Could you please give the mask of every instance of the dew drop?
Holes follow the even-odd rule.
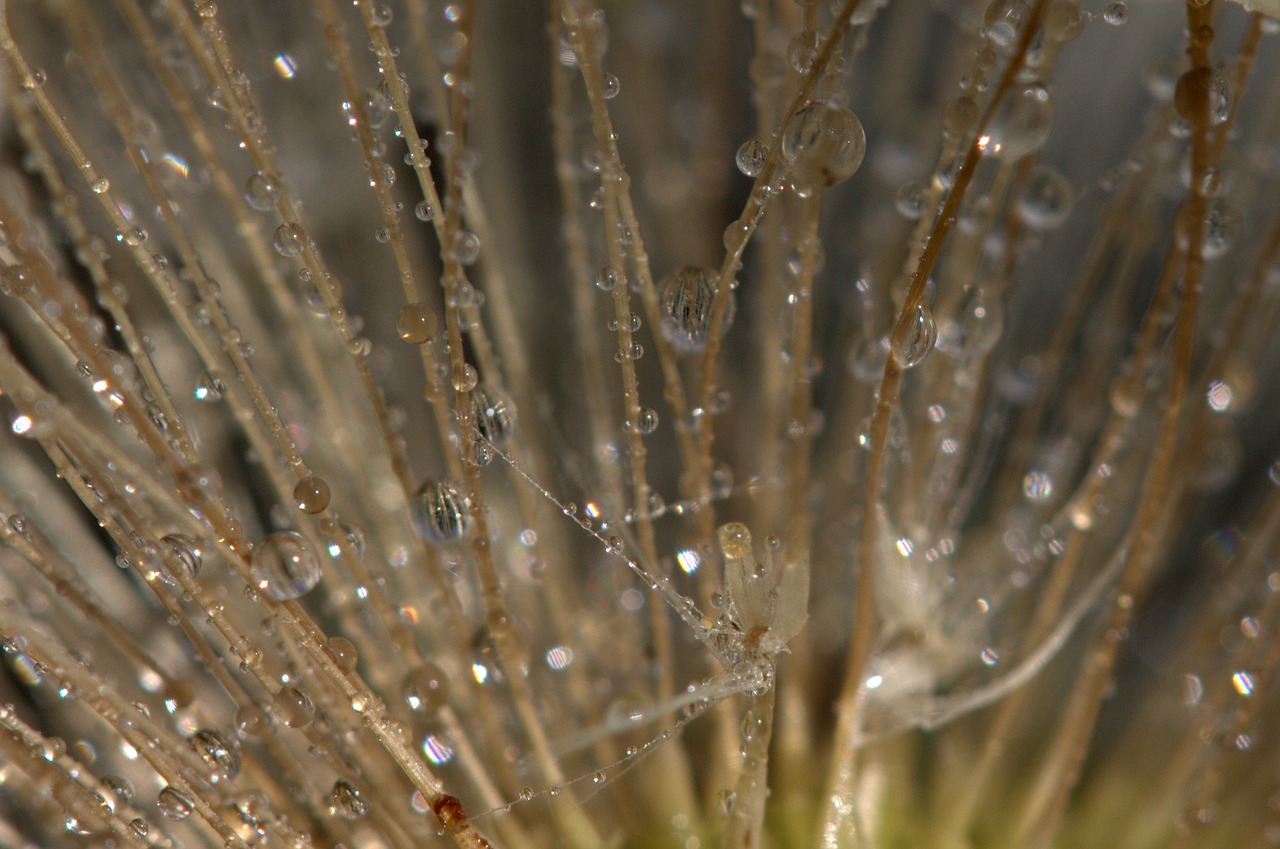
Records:
[[[252,551],[251,566],[254,588],[265,593],[275,600],[284,601],[297,599],[315,587],[321,579],[320,562],[314,548],[306,538],[294,531],[279,531],[266,536]]]
[[[273,238],[273,246],[278,253],[286,257],[295,257],[301,254],[305,247],[305,233],[299,225],[287,222],[280,225],[275,231]]]
[[[515,407],[507,396],[495,389],[481,385],[472,390],[471,397],[473,425],[485,441],[500,446],[505,443],[511,434],[515,424]]]
[[[447,676],[438,665],[429,661],[425,661],[410,670],[406,675],[401,686],[402,697],[407,706],[413,711],[429,715],[433,714],[448,703],[449,691]]]
[[[1174,105],[1181,118],[1190,124],[1194,125],[1200,102],[1206,97],[1208,101],[1210,123],[1215,125],[1225,122],[1229,114],[1231,102],[1229,86],[1222,74],[1208,67],[1189,69],[1178,78],[1174,91]]]
[[[633,426],[636,433],[643,435],[647,435],[652,433],[657,429],[659,422],[659,417],[657,411],[652,408],[646,407],[640,410],[636,421]]]
[[[308,475],[297,482],[293,491],[294,502],[299,509],[308,514],[317,514],[322,512],[329,506],[331,494],[329,485],[321,478],[312,475]]]
[[[109,179],[102,178],[94,182],[91,187],[93,192],[97,194],[102,194],[108,191],[110,187]]]
[[[311,723],[315,713],[315,707],[310,697],[302,691],[292,686],[284,686],[274,696],[272,702],[272,711],[277,720],[283,725],[293,728],[301,728]]]
[[[352,642],[340,636],[331,636],[325,642],[326,651],[340,670],[345,673],[352,673],[358,665],[358,650]]]
[[[1118,26],[1122,25],[1127,21],[1129,12],[1127,5],[1123,2],[1115,2],[1108,5],[1102,13],[1103,21],[1112,26]]]
[[[895,330],[891,343],[892,354],[899,365],[903,368],[911,368],[922,362],[934,348],[937,338],[937,328],[931,311],[924,304],[917,304],[913,314],[908,321]]]
[[[432,220],[434,216],[434,210],[426,200],[422,200],[417,203],[414,208],[414,214],[417,219],[424,222],[428,222]]]
[[[603,95],[606,100],[612,100],[620,93],[620,81],[613,73],[605,73],[603,81]]]
[[[164,559],[165,568],[172,576],[194,579],[202,566],[202,546],[198,540],[183,534],[168,534],[160,540],[167,555]]]
[[[480,241],[476,234],[466,229],[460,229],[454,234],[451,252],[453,259],[462,265],[467,266],[474,264],[479,259],[480,249]]]
[[[849,109],[815,101],[801,110],[788,123],[782,138],[782,152],[789,164],[788,175],[793,185],[802,190],[826,187],[842,182],[852,176],[862,164],[866,148],[865,132],[860,121]]]
[[[258,211],[268,211],[274,209],[276,197],[278,193],[278,186],[271,179],[261,172],[256,172],[247,179],[244,195],[246,203],[252,208]]]
[[[401,339],[410,344],[421,345],[430,341],[437,333],[439,329],[439,322],[437,314],[430,306],[422,302],[413,302],[405,305],[399,312],[396,323],[397,331]]]
[[[753,138],[742,144],[738,149],[735,156],[735,162],[738,169],[741,173],[749,177],[757,177],[763,169],[769,150],[767,146]]]
[[[463,364],[460,374],[452,376],[452,384],[454,389],[459,392],[469,392],[475,389],[478,383],[478,373],[474,367],[469,364]]]
[[[1036,230],[1052,230],[1062,225],[1070,214],[1074,200],[1074,191],[1068,179],[1057,170],[1047,166],[1037,166],[1026,184],[1017,204],[1017,211],[1022,221]]]
[[[341,779],[336,781],[327,801],[330,814],[339,816],[345,819],[357,819],[366,815],[369,811],[369,806],[357,790],[350,782]]]
[[[440,544],[454,542],[466,536],[470,529],[471,521],[467,499],[449,483],[433,479],[427,479],[415,494],[411,505],[415,525],[420,535],[429,542]]]
[[[238,742],[217,730],[201,729],[194,734],[190,741],[193,749],[209,770],[215,781],[233,779],[240,773],[241,757]]]
[[[718,290],[718,274],[704,267],[686,266],[665,277],[660,286],[661,328],[664,336],[671,345],[679,351],[689,353],[701,351],[706,345],[709,334],[714,301]],[[725,333],[732,322],[736,305],[735,294],[730,291],[720,332]]]
[[[219,377],[210,371],[205,371],[197,379],[194,391],[194,396],[197,400],[207,402],[218,402],[225,396],[225,386]]]
[[[923,214],[928,202],[928,189],[922,182],[914,181],[901,186],[895,197],[895,207],[900,215],[909,220],[918,220]]]
[[[160,791],[157,800],[157,805],[164,816],[170,819],[178,821],[185,820],[193,812],[194,804],[190,797],[172,786],[167,786]]]
[[[1019,159],[1037,150],[1045,144],[1051,129],[1053,117],[1052,99],[1048,90],[1041,84],[1034,82],[1013,86],[1000,101],[988,122],[983,150],[985,155],[1000,159]]]

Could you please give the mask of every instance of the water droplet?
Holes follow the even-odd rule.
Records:
[[[194,808],[192,799],[172,786],[167,786],[160,791],[157,800],[157,805],[164,816],[170,819],[181,821],[190,816]]]
[[[819,36],[814,30],[803,30],[793,37],[788,46],[787,56],[789,64],[796,73],[803,74],[808,72],[817,56],[819,45]]]
[[[1222,74],[1208,67],[1189,69],[1178,78],[1174,92],[1174,105],[1182,119],[1190,124],[1194,125],[1199,104],[1207,97],[1210,123],[1215,125],[1225,122],[1229,114],[1231,102],[1229,86]]]
[[[352,642],[340,636],[333,636],[326,639],[325,646],[326,651],[340,670],[345,673],[353,672],[358,664],[358,650]]]
[[[430,542],[442,544],[456,541],[466,536],[470,529],[471,521],[467,499],[448,483],[428,478],[414,496],[411,506],[416,527],[420,535]]]
[[[477,386],[471,394],[473,425],[485,441],[499,446],[505,443],[513,430],[515,422],[515,407],[505,394],[485,386]]]
[[[593,783],[598,786],[604,784],[606,777],[605,773],[601,771],[598,771],[593,774],[592,779]]]
[[[210,371],[205,371],[198,378],[195,386],[194,393],[196,400],[208,402],[220,401],[225,395],[225,386],[219,377]]]
[[[102,194],[108,191],[110,187],[109,179],[101,178],[94,182],[91,187],[93,192],[97,194]]]
[[[336,781],[328,798],[328,806],[330,814],[339,816],[345,819],[357,819],[366,815],[370,807],[357,790],[350,782],[341,779]]]
[[[909,220],[916,220],[921,217],[927,205],[929,196],[927,187],[922,182],[914,181],[901,186],[895,197],[895,207],[900,215]]]
[[[603,95],[606,100],[610,100],[616,97],[620,91],[620,82],[614,74],[610,73],[605,73],[603,83]]]
[[[331,494],[329,485],[321,478],[312,475],[308,475],[298,481],[293,491],[293,498],[297,507],[304,512],[310,514],[317,514],[322,512],[329,506]]]
[[[802,190],[831,186],[849,178],[859,169],[865,155],[866,139],[862,124],[849,109],[815,101],[795,114],[785,129],[782,141],[782,152],[789,164],[788,175],[793,185]]]
[[[478,260],[480,252],[480,241],[476,234],[466,229],[460,229],[454,234],[452,248],[452,256],[460,264],[466,266],[472,265]]]
[[[660,297],[662,317],[661,328],[664,336],[671,345],[681,352],[698,352],[705,347],[709,333],[714,301],[719,287],[717,272],[701,267],[687,266],[667,276],[660,285]],[[732,322],[736,306],[736,298],[731,290],[725,310],[721,330],[725,333]]]
[[[277,720],[286,727],[297,728],[304,727],[312,721],[315,711],[314,705],[310,697],[302,691],[294,687],[285,685],[274,695],[272,702],[272,711]]]
[[[649,407],[645,407],[640,410],[636,421],[633,426],[635,431],[642,435],[647,435],[653,433],[656,429],[659,423],[659,419],[657,411]]]
[[[426,200],[422,200],[417,203],[414,208],[414,214],[417,219],[424,222],[428,222],[432,220],[434,216],[434,210]]]
[[[314,548],[306,538],[294,531],[280,531],[268,535],[252,550],[251,565],[254,587],[276,600],[284,601],[297,599],[315,587],[321,579],[320,562]]]
[[[1053,490],[1052,478],[1045,472],[1036,470],[1029,473],[1023,478],[1023,492],[1025,497],[1033,503],[1043,503],[1051,497]]]
[[[937,328],[931,311],[924,304],[917,304],[913,314],[908,321],[895,330],[891,343],[892,354],[899,365],[903,368],[911,368],[922,362],[934,348],[937,337]]]
[[[469,364],[464,364],[459,374],[452,375],[452,384],[455,390],[459,392],[469,392],[475,389],[478,383],[478,373],[474,367]]]
[[[519,797],[522,802],[527,802],[533,799],[534,795],[534,791],[532,787],[524,786],[519,791]]]
[[[258,211],[268,211],[274,209],[278,188],[275,182],[259,171],[250,176],[246,183],[244,197],[247,204],[252,208]]]
[[[1022,0],[994,0],[985,11],[984,20],[986,36],[995,47],[1003,52],[1008,51],[1015,46],[1022,28],[1030,12],[1030,7]]]
[[[1074,191],[1068,179],[1060,172],[1048,166],[1037,166],[1026,184],[1017,204],[1019,216],[1028,226],[1038,230],[1050,230],[1058,227],[1065,222],[1071,211],[1074,199]]]
[[[305,233],[299,225],[287,222],[280,225],[275,231],[273,238],[273,246],[278,253],[286,257],[296,257],[302,253],[306,245]]]
[[[235,740],[216,730],[204,729],[196,732],[190,740],[192,748],[209,769],[214,781],[234,779],[240,773],[241,759],[239,747]]]
[[[598,272],[595,278],[595,284],[601,291],[610,292],[617,286],[618,280],[618,276],[610,267],[602,267]]]
[[[1125,2],[1115,2],[1108,5],[1102,13],[1103,20],[1108,24],[1114,26],[1119,26],[1127,22],[1129,11]]]
[[[183,534],[169,534],[160,539],[166,555],[164,559],[165,568],[173,577],[192,579],[196,577],[202,565],[202,546],[198,540]]]
[[[435,336],[439,329],[439,319],[434,310],[424,302],[413,302],[405,305],[399,312],[396,323],[397,331],[401,339],[408,343],[418,345],[427,343]]]
[[[438,665],[429,661],[425,661],[410,670],[403,680],[401,689],[404,701],[411,710],[429,715],[433,714],[448,703],[449,691],[447,676]]]
[[[1045,144],[1052,126],[1053,114],[1052,100],[1049,91],[1041,84],[1033,82],[1011,87],[996,107],[987,126],[983,150],[985,155],[1000,159],[1019,159],[1037,150]]]
[[[761,173],[769,152],[768,147],[754,138],[743,143],[738,149],[735,156],[735,162],[738,169],[741,173],[749,177],[756,177]]]
[[[267,724],[268,718],[262,707],[254,703],[250,703],[237,710],[235,722],[238,736],[244,739],[258,736]]]

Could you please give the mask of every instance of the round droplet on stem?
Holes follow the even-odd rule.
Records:
[[[296,257],[302,253],[306,245],[305,234],[299,225],[287,222],[280,225],[276,230],[273,237],[273,246],[278,253],[286,257]]]
[[[272,711],[277,721],[288,727],[295,728],[304,727],[310,723],[314,717],[315,711],[314,703],[306,693],[294,687],[285,685],[274,695],[272,702]]]
[[[321,478],[312,475],[308,475],[298,481],[293,492],[294,502],[299,509],[308,514],[317,514],[322,512],[329,506],[331,494],[328,484]]]
[[[160,539],[165,553],[164,562],[166,570],[174,577],[191,579],[195,578],[201,568],[203,551],[200,542],[191,537],[183,534],[169,534]]]
[[[768,147],[755,139],[751,139],[743,143],[738,149],[735,156],[735,162],[738,169],[741,173],[749,177],[756,177],[761,173],[769,152]]]
[[[1209,123],[1214,125],[1223,123],[1229,115],[1231,99],[1228,83],[1222,74],[1208,67],[1199,67],[1188,70],[1178,78],[1174,91],[1174,105],[1179,115],[1188,123],[1194,125],[1200,105],[1207,102]]]
[[[332,636],[325,641],[325,650],[340,670],[345,673],[353,672],[356,668],[358,663],[358,650],[352,642],[340,636]]]
[[[439,329],[439,322],[437,314],[430,306],[422,302],[411,302],[401,308],[397,317],[396,326],[398,334],[402,340],[410,344],[419,345],[427,343],[435,336]]]
[[[283,601],[297,599],[315,587],[321,579],[321,568],[319,559],[314,548],[306,538],[294,531],[279,531],[267,536],[252,550],[251,569],[255,588],[276,600]]]

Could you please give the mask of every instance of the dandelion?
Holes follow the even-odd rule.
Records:
[[[1275,2],[1158,4],[1028,0],[890,4],[871,0],[524,4],[395,0],[239,2],[0,0],[0,417],[0,845],[19,847],[680,847],[1229,847],[1280,844],[1275,671],[1280,667],[1280,483],[1274,326],[1280,304]]]

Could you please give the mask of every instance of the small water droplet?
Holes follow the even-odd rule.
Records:
[[[710,269],[694,266],[686,266],[665,277],[660,286],[660,298],[662,314],[661,327],[664,337],[679,351],[689,353],[701,351],[705,347],[709,334],[714,302],[719,288],[718,274]],[[736,307],[736,295],[731,291],[724,311],[721,332],[726,332],[732,322]]]
[[[892,354],[899,365],[903,368],[911,368],[922,362],[934,348],[937,337],[937,328],[931,312],[924,304],[917,304],[910,319],[895,330],[891,343]]]

